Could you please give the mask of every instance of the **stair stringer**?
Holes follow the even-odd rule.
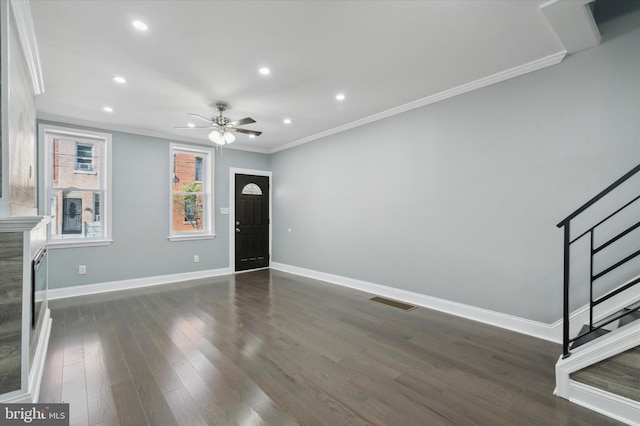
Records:
[[[615,330],[608,334],[572,350],[571,355],[565,359],[560,358],[556,364],[556,387],[553,393],[572,402],[631,425],[640,425],[636,419],[640,419],[640,402],[632,400],[571,380],[570,374],[640,345],[640,321],[635,321],[630,324]]]

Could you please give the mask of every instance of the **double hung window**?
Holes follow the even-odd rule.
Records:
[[[170,240],[178,240],[208,238],[214,238],[212,217],[213,207],[212,175],[213,163],[213,149],[200,148],[183,145],[172,144],[170,153],[171,163],[170,184],[171,203]]]
[[[111,243],[110,208],[110,165],[111,135],[54,126],[41,126],[40,136],[44,149],[44,197],[41,201],[44,208],[44,214],[51,216],[49,235],[49,242],[52,247],[64,246],[102,245]]]

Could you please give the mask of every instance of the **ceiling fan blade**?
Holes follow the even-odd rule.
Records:
[[[258,136],[262,134],[262,132],[238,128],[230,128],[229,130],[241,133],[243,133],[251,135]]]
[[[197,117],[208,122],[208,123],[215,124],[211,120],[198,114],[192,113],[186,113],[189,115]]]
[[[173,128],[178,129],[208,129],[214,127],[212,126],[176,126]]]
[[[230,126],[243,125],[248,124],[255,123],[257,122],[253,119],[249,117],[247,117],[242,119],[233,121],[228,123],[227,125]]]

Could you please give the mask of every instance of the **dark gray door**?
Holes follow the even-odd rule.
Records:
[[[269,177],[238,174],[235,177],[235,270],[240,271],[270,266],[269,265]]]
[[[82,198],[63,198],[63,209],[62,232],[64,234],[82,234]]]

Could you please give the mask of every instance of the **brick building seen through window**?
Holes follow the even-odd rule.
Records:
[[[174,153],[174,168],[172,189],[173,195],[173,211],[172,228],[174,232],[186,232],[199,231],[203,230],[203,211],[204,205],[203,180],[203,158],[196,154],[181,152]]]

